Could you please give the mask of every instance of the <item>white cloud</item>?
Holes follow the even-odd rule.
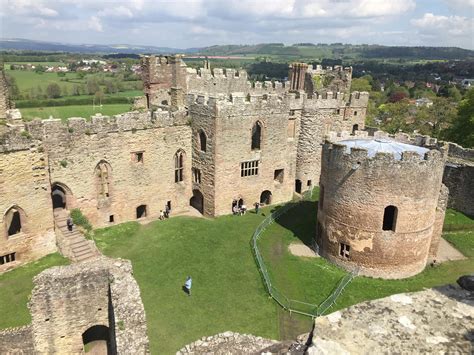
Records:
[[[453,16],[435,15],[432,13],[425,13],[421,18],[412,20],[411,23],[425,33],[435,33],[441,35],[447,33],[454,36],[473,36],[474,30],[474,19],[460,16]]]
[[[95,31],[99,32],[103,32],[103,27],[100,19],[96,16],[91,16],[88,22],[88,28]]]

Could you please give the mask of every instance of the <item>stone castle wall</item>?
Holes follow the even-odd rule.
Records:
[[[211,142],[208,150],[205,154],[199,153],[195,161],[202,166],[204,162],[213,167],[213,175],[209,180],[214,182],[214,197],[206,179],[203,190],[205,196],[210,195],[204,204],[209,203],[214,206],[215,215],[219,215],[231,213],[232,201],[242,199],[247,207],[251,208],[255,202],[259,202],[262,192],[268,190],[272,194],[271,203],[283,202],[292,198],[295,169],[297,135],[299,134],[299,119],[290,116],[290,101],[295,95],[283,97],[276,95],[251,95],[247,97],[242,93],[233,93],[230,99],[223,97],[212,98],[187,96],[191,103],[190,111],[196,131],[205,126],[212,132],[208,134]],[[262,131],[260,149],[251,150],[251,140],[252,128],[258,121],[261,125]],[[241,162],[258,161],[258,174],[250,176],[241,176]],[[283,178],[275,181],[275,172],[278,168],[282,170]],[[289,135],[289,124],[294,128]]]
[[[439,150],[430,150],[423,159],[413,152],[404,152],[401,160],[395,160],[392,154],[378,153],[372,158],[367,158],[367,150],[352,148],[350,154],[345,153],[346,147],[342,145],[326,143],[323,147],[321,181],[321,195],[318,213],[318,235],[317,239],[321,254],[333,262],[351,270],[359,270],[361,274],[375,277],[394,278],[402,278],[411,276],[421,271],[425,267],[434,230],[444,164],[444,156]],[[386,206],[397,206],[395,231],[382,231],[384,212]],[[346,258],[340,255],[341,242],[350,246],[350,256]]]
[[[48,158],[40,141],[34,139],[29,136],[22,135],[19,129],[14,129],[0,141],[0,152],[1,156],[0,163],[0,210],[2,214],[0,221],[0,257],[14,253],[15,261],[0,265],[0,272],[20,265],[27,262],[32,261],[57,250],[55,240],[53,216],[51,206],[50,187],[48,173]],[[9,235],[10,222],[16,210],[19,215],[21,227],[18,233]]]
[[[47,269],[34,278],[34,286],[28,306],[32,317],[31,325],[24,327],[4,330],[0,332],[0,353],[51,353],[76,354],[84,352],[84,341],[83,334],[97,326],[105,327],[109,353],[116,354],[149,354],[149,348],[145,314],[138,285],[132,275],[132,267],[129,261],[102,257],[93,261]]]
[[[52,184],[58,183],[67,189],[71,196],[69,208],[80,208],[95,226],[109,225],[110,216],[114,215],[113,224],[136,219],[136,208],[141,205],[147,205],[147,217],[157,218],[169,200],[174,212],[187,211],[191,189],[191,128],[187,125],[181,124],[164,112],[154,113],[163,117],[154,118],[148,112],[140,113],[136,112],[114,117],[94,117],[90,124],[81,118],[70,119],[66,126],[59,120],[49,120],[43,121],[46,133],[44,141],[49,160],[50,179]],[[179,151],[185,152],[185,168],[184,181],[175,184],[175,154]],[[108,197],[101,194],[101,185],[97,168],[99,163],[108,163]],[[143,162],[137,161],[135,153],[142,153]]]
[[[6,118],[6,111],[14,107],[13,106],[13,105],[9,98],[9,93],[7,84],[4,71],[3,68],[3,62],[0,62],[1,66],[0,71],[0,119],[2,119]]]

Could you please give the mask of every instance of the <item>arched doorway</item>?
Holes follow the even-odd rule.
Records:
[[[69,198],[68,198],[71,194],[70,190],[65,186],[61,184],[57,183],[54,183],[51,188],[51,198],[52,196],[53,209],[67,209],[70,207],[68,203]]]
[[[244,201],[241,197],[238,201],[238,207],[240,208],[244,205]]]
[[[301,180],[297,179],[295,181],[295,192],[300,193],[301,193],[302,189],[302,184]]]
[[[136,208],[136,218],[138,219],[147,217],[147,205],[141,205]]]
[[[82,335],[83,342],[84,348],[84,352],[89,354],[100,355],[104,354],[104,355],[112,353],[111,349],[110,338],[110,332],[108,327],[103,325],[94,325],[86,330]]]
[[[272,197],[272,193],[268,190],[266,190],[262,192],[260,198],[260,204],[264,205],[268,205],[271,204]]]
[[[202,214],[203,214],[204,208],[204,199],[202,193],[198,190],[193,190],[193,195],[191,199],[190,200],[190,205],[200,212]]]
[[[358,124],[354,124],[352,128],[352,134],[353,136],[358,129],[359,131],[359,127]]]

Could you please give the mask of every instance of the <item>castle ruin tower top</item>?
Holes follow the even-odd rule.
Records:
[[[6,118],[6,111],[12,108],[13,108],[13,106],[11,102],[9,97],[9,93],[7,81],[4,73],[3,66],[3,62],[0,62],[0,115],[0,119],[2,119]]]
[[[293,91],[297,91],[304,90],[305,86],[305,81],[306,73],[308,69],[308,65],[305,63],[293,63],[290,67],[289,74],[290,86],[290,90]]]

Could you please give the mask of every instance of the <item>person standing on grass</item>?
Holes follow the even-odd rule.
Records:
[[[188,276],[185,283],[184,288],[185,288],[185,292],[186,292],[188,296],[192,296],[191,295],[192,279],[191,276]]]
[[[258,214],[260,205],[257,201],[255,204],[255,213]]]

